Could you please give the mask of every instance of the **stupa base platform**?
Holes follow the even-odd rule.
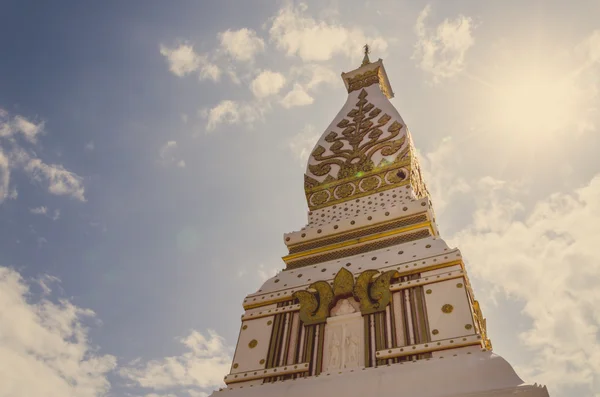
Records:
[[[332,373],[323,373],[318,376],[260,384],[248,385],[241,387],[234,385],[213,393],[212,397],[263,397],[267,396],[288,397],[338,397],[391,396],[416,397],[548,397],[548,392],[545,386],[525,384],[505,359],[491,352],[486,351],[439,358],[433,358],[370,368],[359,368]]]

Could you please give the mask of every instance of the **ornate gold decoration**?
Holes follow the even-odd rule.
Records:
[[[313,205],[319,205],[324,203],[328,200],[330,196],[329,192],[323,190],[314,194],[311,198],[311,201]]]
[[[347,80],[348,86],[348,93],[361,89],[363,89],[371,85],[380,83],[380,78],[379,67],[376,68],[357,75]]]
[[[435,330],[432,330],[432,334],[435,335],[439,334],[439,331],[437,329],[433,329]]]
[[[478,326],[482,339],[485,349],[492,350],[492,345],[490,339],[488,338],[487,331],[486,320],[483,316],[479,303],[476,299],[473,303],[475,321]]]
[[[242,330],[246,330],[248,327],[248,325],[243,325]]]
[[[338,187],[335,191],[335,194],[337,198],[345,198],[349,196],[355,191],[355,187],[352,183],[348,183]]]
[[[236,369],[240,366],[239,365],[238,363],[234,363],[233,366],[234,369]]]
[[[427,289],[426,292],[426,294],[431,294],[432,292],[432,290],[431,289]]]
[[[391,279],[398,274],[394,269],[381,274],[376,270],[366,270],[358,276],[354,289],[354,296],[360,303],[361,312],[363,315],[370,314],[385,310],[391,299],[391,294],[389,288]],[[377,274],[380,277],[374,278]]]
[[[359,100],[354,108],[347,114],[347,118],[342,119],[336,126],[344,129],[340,135],[332,130],[325,138],[325,142],[331,143],[329,150],[333,154],[325,155],[328,150],[318,144],[311,154],[312,158],[318,162],[317,164],[309,164],[308,169],[313,175],[320,176],[329,174],[333,165],[339,166],[337,177],[338,180],[356,176],[374,169],[372,158],[374,154],[380,151],[383,156],[389,156],[399,151],[405,141],[405,137],[395,140],[404,125],[394,120],[386,130],[390,133],[383,138],[384,133],[381,129],[391,120],[391,116],[384,114],[380,116],[381,110],[367,100],[368,93],[363,89],[358,96]],[[367,137],[366,143],[362,141]]]
[[[441,309],[442,312],[448,314],[452,312],[454,308],[453,307],[451,304],[444,304]]]
[[[335,276],[333,284],[333,291],[336,298],[344,297],[348,295],[352,295],[353,291],[354,283],[354,278],[351,272],[344,268],[341,268],[339,272]]]
[[[465,327],[466,330],[468,330],[472,329],[473,326],[470,324],[466,324]]]
[[[255,339],[254,339],[250,341],[248,345],[251,349],[256,347],[258,345],[258,341]]]
[[[309,290],[303,291],[296,291],[292,296],[299,301],[300,305],[299,315],[301,320],[306,325],[311,325],[325,322],[329,315],[334,296],[333,290],[329,283],[325,281],[318,281],[309,285]],[[311,289],[315,291],[314,293],[310,291]]]
[[[457,283],[456,287],[459,288],[463,288],[463,284],[461,283]]]
[[[376,176],[371,176],[373,177],[369,177],[362,180],[360,186],[361,187],[363,191],[369,191],[374,189],[378,187],[380,183],[380,179]]]
[[[261,359],[259,362],[260,365],[264,365],[265,363],[265,359]]]

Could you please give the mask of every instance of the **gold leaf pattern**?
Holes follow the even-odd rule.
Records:
[[[347,116],[336,125],[344,130],[340,133],[332,131],[325,136],[325,141],[332,144],[329,148],[330,154],[325,155],[328,150],[319,144],[310,155],[317,162],[308,166],[309,172],[316,176],[322,176],[330,173],[333,165],[340,167],[337,176],[337,180],[358,176],[362,173],[371,171],[375,167],[372,158],[374,154],[380,152],[385,156],[390,156],[399,151],[405,141],[405,137],[398,140],[393,140],[399,135],[403,125],[395,120],[388,128],[388,133],[385,137],[382,128],[391,120],[391,116],[384,114],[374,121],[381,113],[381,109],[377,108],[367,100],[368,93],[363,88],[358,96],[359,100],[353,109],[347,112]]]

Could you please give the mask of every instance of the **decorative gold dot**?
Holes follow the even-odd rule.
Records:
[[[263,365],[265,363],[265,359],[261,359],[259,362],[259,364]]]
[[[443,313],[449,314],[450,313],[453,311],[453,306],[450,304],[444,304],[441,309]]]
[[[279,279],[275,279],[274,282],[274,283],[278,283],[280,280]]]
[[[431,288],[430,290],[429,288],[427,291],[426,289],[426,294],[431,294],[432,292]]]
[[[427,247],[425,248],[431,248],[431,245],[429,244],[425,246]]]
[[[244,325],[242,328],[242,330],[246,330],[248,327],[248,325]]]
[[[301,236],[301,237],[305,237],[306,235],[304,232]]]
[[[271,325],[272,323],[272,322],[270,319],[267,323],[267,325]]]
[[[334,225],[334,229],[338,229],[339,226],[338,225]]]
[[[457,288],[462,288],[463,286],[463,284],[461,283],[459,283],[457,284],[456,285]]]
[[[469,330],[472,329],[473,326],[470,324],[466,324],[465,327],[465,329]]]
[[[256,347],[258,345],[258,341],[255,339],[254,339],[250,341],[248,345],[251,349]]]
[[[440,332],[436,329],[434,329],[433,331],[432,329],[432,334],[435,335],[436,335]]]
[[[370,216],[366,219],[371,220],[372,220],[372,216]]]
[[[240,366],[239,365],[238,363],[234,363],[233,366],[234,369],[236,369]]]
[[[290,237],[286,237],[286,241],[290,241]]]
[[[356,224],[355,223],[355,221],[354,220],[349,223],[352,225]]]
[[[317,233],[321,233],[322,231],[323,230],[319,229],[318,228]]]

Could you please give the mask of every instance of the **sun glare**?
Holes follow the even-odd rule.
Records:
[[[548,71],[542,72],[538,71],[526,72],[519,71],[502,82],[493,85],[492,106],[497,120],[514,130],[532,137],[555,135],[577,116],[578,89],[573,81],[568,78],[569,72],[560,73]]]

